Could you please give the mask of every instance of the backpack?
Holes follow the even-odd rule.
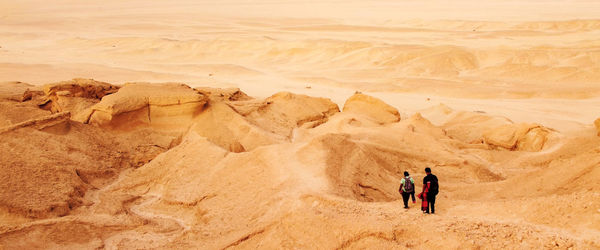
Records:
[[[414,183],[410,180],[413,179],[409,176],[405,177],[404,189],[406,193],[410,193],[414,192]]]

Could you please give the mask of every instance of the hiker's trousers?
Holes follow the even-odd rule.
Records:
[[[435,207],[436,195],[432,195],[428,193],[427,196],[428,205],[427,210],[426,212],[429,213],[431,209],[431,213],[435,213]]]
[[[404,207],[408,207],[408,202],[410,197],[412,197],[413,202],[417,201],[416,200],[415,197],[415,193],[414,191],[410,193],[403,192],[402,195],[403,201],[404,203]]]

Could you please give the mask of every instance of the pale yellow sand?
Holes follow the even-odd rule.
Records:
[[[600,114],[600,1],[358,1],[241,1],[116,1],[0,1],[0,82],[19,81],[39,85],[81,77],[120,85],[127,82],[149,82],[156,85],[127,85],[115,93],[116,86],[84,80],[62,83],[44,92],[25,92],[31,86],[9,82],[0,84],[0,188],[0,247],[15,248],[243,248],[288,249],[376,248],[459,249],[600,248],[600,140],[592,123]],[[432,166],[442,183],[437,216],[422,216],[417,208],[403,211],[396,190],[403,171],[408,169],[419,183],[425,166]],[[359,94],[345,109],[343,104],[358,91],[380,99],[392,107]],[[236,90],[217,90],[204,87],[237,87],[256,100]],[[278,91],[332,99],[312,98]],[[190,87],[162,82],[187,83]],[[21,103],[25,93],[32,98]]]

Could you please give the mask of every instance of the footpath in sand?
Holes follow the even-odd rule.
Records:
[[[397,109],[374,97],[356,92],[340,107],[329,99],[283,92],[264,98],[252,98],[238,89],[192,88],[183,84],[159,84],[131,83],[119,86],[91,80],[77,79],[38,87],[21,83],[4,83],[0,89],[3,125],[0,129],[0,189],[0,245],[5,249],[59,248],[63,249],[102,248],[201,248],[205,249],[252,248],[360,249],[365,248],[521,248],[587,249],[600,247],[600,138],[593,126],[568,135],[538,124],[520,123],[479,112],[453,110],[444,105],[431,106],[409,117],[402,117]],[[419,184],[425,167],[432,167],[439,179],[441,188],[435,215],[423,215],[416,204],[404,211],[397,189],[404,171],[409,171]]]

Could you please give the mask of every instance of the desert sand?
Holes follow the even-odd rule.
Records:
[[[263,1],[114,1],[0,1],[0,213],[0,249],[235,249],[595,249],[600,248],[600,115],[596,110],[600,105],[600,2],[590,1],[444,1]],[[405,210],[398,189],[404,171],[410,171],[419,193],[425,167],[431,167],[441,182],[434,215],[422,214],[418,203]]]

